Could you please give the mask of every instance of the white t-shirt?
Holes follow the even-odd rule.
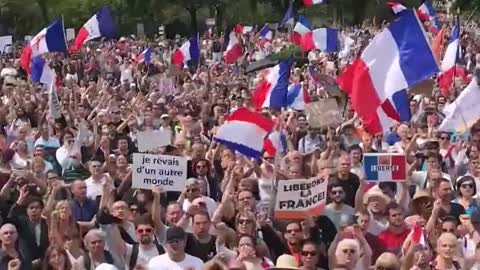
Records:
[[[171,260],[167,254],[163,254],[153,258],[149,261],[147,269],[150,270],[183,270],[188,269],[199,270],[202,268],[203,262],[202,260],[196,257],[186,254],[184,260],[180,262],[175,262]]]
[[[157,248],[153,243],[150,249],[146,249],[142,248],[142,245],[139,245],[139,247],[137,259],[136,264],[140,264],[144,266],[148,264],[151,259],[159,255]],[[126,259],[126,263],[129,264],[133,249],[133,245],[127,244],[126,243],[127,254]]]
[[[323,215],[327,216],[332,222],[338,230],[341,226],[346,225],[348,225],[350,221],[351,223],[352,217],[355,213],[355,209],[347,205],[346,204],[342,205],[341,209],[335,209],[333,203],[329,203],[331,204],[326,205]]]
[[[87,179],[85,181],[86,186],[87,190],[87,197],[91,199],[95,200],[97,196],[101,196],[103,193],[103,184],[104,184],[106,180],[105,176],[103,176],[101,180],[102,181],[94,181],[92,177],[90,177]]]

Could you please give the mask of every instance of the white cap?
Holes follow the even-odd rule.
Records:
[[[117,268],[113,265],[105,263],[103,263],[99,265],[94,269],[97,270],[118,270],[118,268]]]

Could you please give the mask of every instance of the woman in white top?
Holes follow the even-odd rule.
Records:
[[[26,142],[22,141],[17,141],[15,145],[15,153],[11,161],[10,162],[11,168],[14,170],[24,170],[29,168],[29,165],[31,161]]]
[[[56,158],[63,170],[71,169],[76,168],[81,165],[81,160],[82,160],[80,148],[80,143],[74,140],[73,132],[66,131],[61,142],[62,146],[56,150]]]

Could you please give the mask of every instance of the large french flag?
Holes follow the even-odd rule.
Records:
[[[303,4],[306,6],[309,6],[318,4],[322,4],[326,2],[326,0],[303,0]]]
[[[172,62],[178,66],[180,66],[184,63],[191,60],[196,61],[198,61],[200,55],[199,38],[197,34],[194,38],[192,38],[183,44],[180,48],[176,50],[172,57]]]
[[[301,40],[302,36],[310,32],[311,32],[311,25],[308,19],[304,16],[300,15],[297,22],[296,22],[295,26],[291,35],[291,40],[294,44],[301,45]]]
[[[75,52],[79,50],[85,42],[97,38],[101,37],[105,37],[109,39],[113,38],[115,34],[115,25],[114,20],[109,7],[105,5],[92,16],[83,26],[79,31],[73,45],[70,49],[70,52]]]
[[[322,50],[320,51],[324,52],[336,52],[338,49],[338,32],[336,29],[326,28],[319,28],[305,34],[301,37],[301,46],[303,51],[308,51],[316,49]]]
[[[264,141],[266,136],[272,131],[274,124],[271,120],[266,118],[260,114],[252,112],[245,108],[238,108],[235,112],[228,116],[223,125],[219,129],[214,139],[216,141],[248,157],[260,159],[262,155],[262,151],[264,147]]]
[[[225,39],[226,49],[224,53],[224,60],[226,64],[231,64],[236,62],[243,54],[243,48],[234,31],[231,31],[227,36],[226,34]]]
[[[142,52],[142,53],[137,56],[135,60],[135,64],[138,64],[144,62],[147,64],[150,63],[151,59],[151,50],[152,49],[148,48],[143,51]]]
[[[284,154],[288,151],[287,144],[287,139],[285,133],[281,130],[274,130],[269,134],[265,140],[264,145],[264,149],[270,156],[274,156],[278,153],[280,154]]]
[[[291,1],[287,10],[284,16],[280,22],[278,26],[279,28],[283,28],[287,25],[293,26],[294,22],[294,14],[293,1]]]
[[[349,96],[353,108],[361,118],[365,126],[370,133],[376,133],[388,131],[389,127],[394,124],[394,120],[399,121],[403,118],[408,118],[408,115],[402,117],[402,114],[408,111],[408,98],[405,89],[429,78],[440,71],[421,24],[415,14],[410,9],[399,14],[399,18],[380,33],[376,35],[357,60],[343,72],[343,74],[336,79],[340,86]]]
[[[388,2],[386,3],[388,7],[392,8],[392,9],[395,15],[396,14],[397,14],[407,9],[406,8],[406,7],[399,3],[393,2]]]
[[[441,29],[441,26],[436,14],[435,10],[432,4],[429,0],[424,1],[421,6],[417,9],[417,13],[419,17],[422,21],[427,21],[431,22],[431,31],[432,29],[434,33],[435,32]]]
[[[252,97],[252,102],[254,106],[258,109],[265,108],[282,108],[287,106],[287,95],[289,83],[290,69],[292,64],[292,60],[282,60],[279,64],[269,69],[268,73],[265,78],[265,80],[260,82],[257,87]]]
[[[60,80],[58,76],[56,76],[55,72],[42,57],[43,56],[37,56],[32,59],[31,66],[31,80],[34,82],[39,82],[49,86],[52,82],[53,81],[55,83],[57,90],[60,84]]]
[[[21,56],[21,65],[30,75],[31,62],[33,58],[45,53],[50,52],[63,52],[67,50],[67,47],[63,23],[62,19],[57,19],[37,34],[27,45],[22,51]]]
[[[302,111],[305,110],[305,104],[310,103],[311,100],[309,95],[305,88],[304,90],[303,84],[298,83],[300,84],[293,84],[289,86],[287,96],[287,105],[288,107],[298,111]]]
[[[457,24],[452,30],[451,37],[443,58],[441,66],[442,70],[443,71],[447,71],[454,67],[456,65],[458,54],[460,42],[460,27],[458,23]]]
[[[268,25],[264,25],[264,26],[259,32],[259,34],[260,38],[268,40],[272,40],[273,38],[273,32]]]

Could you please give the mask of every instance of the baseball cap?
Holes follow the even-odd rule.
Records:
[[[185,231],[182,228],[177,226],[173,226],[168,229],[166,233],[166,240],[169,241],[174,240],[178,240],[185,239],[186,233],[185,235]]]

